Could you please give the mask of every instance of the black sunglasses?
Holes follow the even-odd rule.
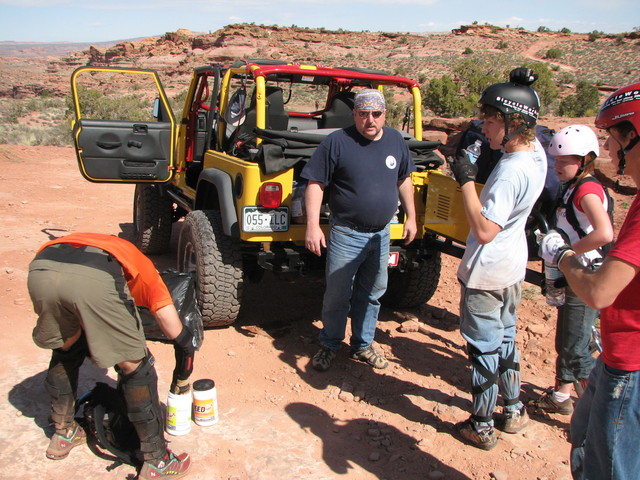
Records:
[[[376,111],[362,110],[358,110],[357,113],[360,118],[367,118],[370,113],[372,117],[377,119],[378,118],[385,112],[381,111]]]

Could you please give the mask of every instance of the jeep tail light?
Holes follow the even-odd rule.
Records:
[[[282,202],[282,185],[279,183],[271,182],[267,182],[261,186],[259,199],[260,203],[263,207],[270,208],[275,208],[280,206]]]

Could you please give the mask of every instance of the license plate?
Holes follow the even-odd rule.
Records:
[[[289,226],[288,219],[288,207],[280,207],[273,209],[255,206],[245,206],[243,209],[243,231],[248,232],[274,232],[287,231]]]

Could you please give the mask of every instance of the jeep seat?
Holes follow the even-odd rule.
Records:
[[[335,94],[332,98],[328,109],[322,114],[322,118],[320,124],[322,128],[344,128],[354,124],[353,112],[355,92],[342,91]]]

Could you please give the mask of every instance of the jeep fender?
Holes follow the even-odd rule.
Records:
[[[200,174],[197,185],[194,207],[195,210],[206,210],[210,209],[219,210],[221,214],[223,230],[224,234],[235,238],[239,238],[239,230],[238,219],[235,207],[235,198],[232,180],[229,174],[217,168],[207,168]]]

